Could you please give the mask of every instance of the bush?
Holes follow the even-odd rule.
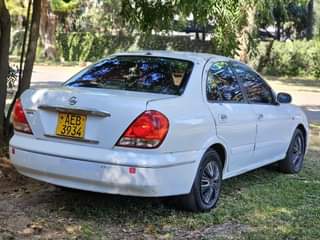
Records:
[[[208,41],[192,40],[187,36],[176,36],[154,35],[142,35],[130,36],[116,35],[118,36],[87,32],[71,32],[69,33],[58,33],[56,37],[56,44],[58,56],[67,62],[94,62],[113,53],[121,51],[133,51],[141,49],[148,50],[170,50],[204,52],[210,53],[214,52],[212,42]],[[23,31],[17,31],[13,36],[10,52],[11,55],[19,56],[23,39]],[[36,60],[42,62],[45,60],[43,54],[43,47],[40,40],[39,40],[37,49]]]
[[[90,61],[95,61],[115,52],[141,49],[150,50],[171,50],[186,51],[209,52],[213,52],[212,43],[207,41],[206,42],[193,40],[186,36],[166,36],[152,35],[130,36],[113,36],[102,34],[95,34],[88,32],[73,32],[71,33],[62,33],[57,35],[57,40],[59,52],[65,61],[69,61],[73,62],[77,61],[81,62]]]
[[[213,52],[213,49],[212,42],[206,41],[195,40],[191,40],[190,37],[186,36],[171,36],[151,35],[141,35],[138,40],[137,45],[138,49],[155,50],[168,50],[185,51],[204,52],[208,53]]]
[[[70,61],[72,62],[77,61],[81,62],[90,61],[95,61],[115,52],[120,51],[125,51],[129,49],[135,41],[134,37],[118,36],[113,36],[101,34],[96,34],[89,32],[73,32],[71,33],[62,33],[57,36],[57,42],[60,54],[65,61]]]
[[[317,77],[320,77],[320,40],[305,41],[305,40],[296,41],[288,42],[276,42],[274,43],[270,57],[267,62],[263,67],[262,73],[272,75],[280,76],[278,75],[296,76],[300,75],[301,76],[305,75]],[[253,65],[257,66],[259,60],[264,53],[265,55],[265,43],[261,43],[259,47],[259,55],[253,61]]]

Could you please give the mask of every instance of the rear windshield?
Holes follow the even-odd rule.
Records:
[[[156,93],[176,95],[181,95],[183,92],[192,70],[193,62],[169,58],[142,56],[116,56],[111,58],[105,59],[80,72],[64,84],[65,86],[74,87],[86,87],[110,89],[134,91]]]

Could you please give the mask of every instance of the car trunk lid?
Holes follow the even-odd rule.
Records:
[[[147,102],[155,100],[176,97],[171,95],[158,94],[128,91],[103,89],[81,88],[74,88],[62,87],[64,88],[46,89],[31,89],[26,91],[21,98],[24,109],[25,109],[28,121],[36,138],[54,141],[71,141],[75,144],[90,145],[94,147],[112,148],[124,132],[129,126],[140,114],[146,110]],[[60,135],[57,128],[61,127],[61,121],[57,118],[63,118],[67,118],[74,123],[77,121],[82,121],[81,126],[85,128],[82,131],[84,137],[76,136],[69,137]],[[81,116],[87,119],[82,119],[71,118]]]

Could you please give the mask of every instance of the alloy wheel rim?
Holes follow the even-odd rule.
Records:
[[[292,150],[292,161],[295,168],[298,168],[300,164],[303,154],[303,140],[301,136],[297,136],[297,138],[295,140]]]
[[[204,203],[208,205],[210,205],[215,202],[217,197],[218,197],[218,193],[220,188],[220,174],[219,169],[217,165],[214,161],[211,161],[207,163],[202,172],[202,174],[200,182],[200,189],[201,197]]]

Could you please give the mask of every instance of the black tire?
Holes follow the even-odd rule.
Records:
[[[303,162],[305,153],[306,143],[305,138],[303,133],[298,127],[295,131],[288,149],[285,159],[281,160],[279,163],[279,168],[281,172],[292,174],[295,174],[300,172],[303,166]]]
[[[222,164],[219,156],[216,151],[212,150],[208,150],[204,155],[201,161],[190,193],[180,198],[180,202],[181,202],[184,209],[196,212],[201,211],[201,212],[208,211],[215,207],[217,203],[220,196],[222,177]]]

